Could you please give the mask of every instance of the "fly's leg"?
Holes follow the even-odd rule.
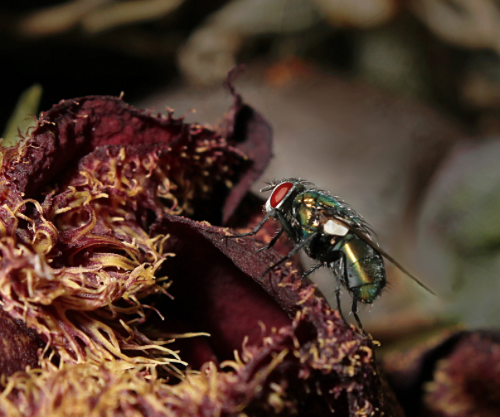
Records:
[[[268,268],[264,273],[263,276],[265,275],[277,266],[280,265],[286,261],[294,255],[301,249],[309,243],[313,238],[317,236],[318,233],[313,233],[315,234],[312,234],[294,247],[286,256],[276,263]]]
[[[319,263],[308,270],[302,274],[302,279],[304,279],[308,277],[311,274],[320,268],[324,266],[323,263]]]
[[[349,325],[343,314],[341,307],[341,302],[340,298],[341,290],[341,277],[345,276],[346,271],[345,270],[344,256],[341,256],[334,264],[333,272],[336,277],[336,284],[337,282],[335,293],[336,294],[337,308],[339,312],[341,317],[346,325]]]
[[[295,230],[284,214],[279,210],[276,210],[275,213],[284,230],[286,231],[289,237],[293,240],[297,240],[296,238],[296,234]]]
[[[367,332],[364,329],[358,315],[357,314],[357,303],[358,299],[357,299],[356,295],[353,294],[353,298],[352,307],[351,311],[360,329],[365,336],[368,336]]]
[[[269,244],[259,249],[257,252],[260,252],[270,248],[274,245],[282,234],[286,231],[290,238],[295,239],[296,234],[291,224],[290,223],[280,210],[275,209],[275,210],[268,212],[258,225],[251,231],[246,233],[233,235],[231,236],[226,236],[226,238],[236,238],[254,235],[263,227],[265,223],[268,219],[273,217],[277,217],[282,226],[282,227],[269,243]],[[290,254],[287,256],[291,256]]]
[[[341,283],[337,282],[337,287],[335,291],[337,304],[337,308],[339,312],[342,319],[347,326],[348,324],[342,311],[341,306],[340,294],[341,292],[340,288],[340,284]]]
[[[347,268],[345,260],[345,255],[343,254],[336,263],[335,274],[337,277],[337,283],[336,296],[338,308],[339,312],[345,323],[347,322],[342,312],[340,305],[340,290],[342,279],[349,290],[347,277],[348,275]],[[357,307],[358,299],[356,295],[351,291],[350,292],[353,298],[352,304],[351,311],[361,332],[366,336],[368,335],[364,329],[360,319],[357,313]]]
[[[278,232],[273,238],[268,245],[265,246],[259,249],[257,252],[260,252],[268,249],[272,247],[276,243],[279,238],[283,233],[285,229],[283,227],[282,229],[278,231]]]
[[[233,235],[227,236],[224,237],[226,238],[237,238],[254,235],[260,230],[271,215],[272,214],[267,214],[255,228],[251,231],[246,233]]]

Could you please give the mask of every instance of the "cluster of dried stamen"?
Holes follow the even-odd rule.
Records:
[[[208,197],[216,184],[224,178],[228,181],[234,173],[233,167],[244,160],[243,154],[228,145],[226,139],[199,125],[183,125],[170,114],[156,122],[175,129],[175,138],[168,143],[151,143],[143,145],[101,145],[78,160],[76,167],[67,169],[61,181],[48,184],[36,198],[24,198],[19,185],[25,166],[41,146],[37,133],[58,125],[42,119],[30,136],[13,148],[3,149],[0,191],[4,203],[0,208],[0,293],[3,307],[12,317],[22,319],[42,336],[63,362],[82,363],[90,354],[104,359],[119,358],[133,363],[155,363],[170,364],[182,362],[177,354],[164,346],[165,341],[150,341],[138,328],[155,308],[140,301],[150,294],[166,293],[169,283],[166,277],[159,276],[159,269],[163,261],[172,254],[162,252],[166,235],[149,236],[148,229],[153,220],[165,214],[188,214],[193,212],[192,199]],[[142,356],[130,356],[125,350],[142,350]],[[62,134],[55,131],[49,137]]]

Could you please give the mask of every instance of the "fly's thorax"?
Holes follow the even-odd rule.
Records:
[[[315,207],[319,209],[323,209],[333,211],[331,212],[339,213],[344,210],[345,204],[340,201],[339,199],[325,192],[316,190],[308,190],[303,193],[302,198],[304,203]]]
[[[322,218],[321,214],[315,207],[308,204],[304,204],[303,195],[300,195],[295,198],[292,209],[292,214],[296,221],[300,226],[301,234],[304,238],[312,234],[317,232],[322,226]]]
[[[364,223],[363,218],[353,209],[347,204],[339,198],[323,191],[310,190],[305,193],[305,200],[310,201],[314,201],[315,206],[336,217],[344,219],[347,224],[360,225]]]
[[[294,200],[293,209],[294,216],[301,225],[305,235],[309,235],[313,233],[318,233],[330,236],[334,239],[340,236],[345,236],[349,231],[347,225],[341,222],[335,217],[336,211],[324,206],[321,202],[324,196],[320,192],[308,191],[298,195]]]
[[[319,203],[322,195],[321,193],[315,191],[308,190],[296,196],[292,210],[293,216],[299,226],[301,239],[306,239],[313,234],[317,236],[304,248],[310,258],[323,262],[331,262],[338,258],[338,253],[335,253],[333,246],[339,237],[348,233],[348,229],[335,219],[333,215],[335,211],[327,209]]]

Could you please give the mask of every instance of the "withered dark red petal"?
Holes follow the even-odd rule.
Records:
[[[241,348],[245,336],[249,336],[249,345],[259,345],[266,334],[262,332],[259,322],[265,324],[268,333],[272,327],[279,328],[291,324],[291,320],[269,294],[277,284],[276,279],[260,278],[266,266],[261,260],[266,256],[269,262],[273,258],[268,254],[255,255],[255,244],[248,240],[236,242],[224,239],[224,234],[220,228],[214,228],[192,220],[175,216],[163,216],[151,229],[152,236],[161,233],[170,234],[165,251],[174,252],[176,256],[166,261],[164,273],[174,282],[168,291],[176,298],[172,302],[166,303],[168,310],[161,310],[166,317],[178,317],[179,321],[175,323],[174,331],[205,331],[211,334],[210,343],[214,357],[221,361],[233,358],[233,352]],[[247,276],[258,277],[263,283],[268,279],[268,293]],[[191,364],[201,364],[197,358],[189,357],[185,359]],[[214,242],[227,246],[227,253],[221,251]]]
[[[279,385],[284,390],[282,395],[293,403],[299,410],[311,412],[315,415],[330,415],[331,410],[353,414],[365,410],[367,415],[379,415],[381,410],[398,410],[390,396],[384,399],[384,391],[373,360],[373,346],[369,340],[344,323],[337,311],[330,309],[325,300],[310,281],[302,281],[294,262],[286,263],[263,276],[268,267],[278,261],[282,256],[273,250],[256,252],[264,244],[249,238],[227,239],[229,230],[177,216],[165,215],[151,228],[151,235],[168,234],[167,250],[176,253],[175,257],[164,263],[164,272],[173,281],[169,291],[175,298],[173,302],[166,302],[160,307],[166,317],[177,318],[174,330],[206,331],[210,334],[203,346],[190,347],[187,340],[181,347],[180,355],[191,364],[200,364],[204,359],[194,357],[201,351],[203,358],[216,358],[218,363],[232,358],[235,350],[243,357],[247,356],[243,369],[237,373],[238,386],[227,386],[227,397],[249,394],[251,387],[244,384],[257,374],[267,375],[262,383],[262,392],[249,400],[248,412],[254,408],[265,411],[269,393]],[[279,357],[279,363],[267,369],[271,362]],[[162,326],[169,332],[170,318]],[[245,337],[249,338],[242,349]],[[212,351],[207,355],[207,346]]]
[[[0,348],[0,375],[8,376],[17,371],[23,371],[27,366],[34,368],[38,368],[38,359],[37,350],[43,348],[44,344],[35,332],[27,328],[21,320],[14,320],[7,313],[0,309],[0,333],[1,337]]]
[[[237,67],[230,72],[226,81],[226,85],[233,96],[235,100],[233,105],[229,111],[222,126],[222,133],[229,138],[236,148],[242,151],[252,162],[251,166],[240,178],[238,183],[234,186],[226,200],[223,210],[223,225],[225,225],[248,191],[253,183],[260,177],[269,163],[272,155],[272,128],[262,116],[251,107],[243,102],[241,96],[237,94],[233,83],[241,68]]]
[[[495,415],[500,406],[498,395],[500,388],[500,331],[491,331],[463,331],[452,333],[445,331],[429,340],[418,345],[406,352],[395,352],[384,357],[383,366],[387,373],[389,382],[409,417],[419,415],[447,417],[464,417],[474,415]]]
[[[12,184],[13,190],[24,193],[27,198],[39,191],[41,187],[49,182],[98,146],[118,144],[124,145],[131,144],[171,143],[181,136],[185,127],[181,119],[154,117],[144,112],[139,111],[128,105],[119,98],[107,96],[90,96],[82,98],[62,101],[47,112],[42,112],[38,124],[31,132],[22,159],[10,162],[9,170],[3,170],[2,175]],[[6,152],[7,160],[10,152]]]
[[[449,354],[444,356],[436,365],[432,381],[425,385],[424,403],[427,410],[427,415],[433,416],[460,417],[497,415],[500,407],[500,398],[498,394],[500,389],[500,331],[482,331],[464,332],[455,338],[455,344],[450,350]]]
[[[55,181],[70,168],[75,168],[81,159],[100,147],[108,146],[126,147],[129,151],[139,147],[152,151],[156,149],[160,158],[174,148],[170,162],[174,159],[181,162],[199,159],[202,149],[212,149],[216,152],[228,154],[217,162],[221,176],[216,178],[200,164],[193,163],[190,171],[198,169],[197,174],[215,178],[222,187],[213,186],[211,204],[197,204],[211,209],[206,214],[201,210],[196,217],[201,218],[227,220],[246,193],[255,179],[260,175],[269,162],[271,151],[271,129],[265,120],[250,107],[242,103],[241,97],[233,91],[235,102],[224,123],[224,127],[215,132],[201,125],[184,123],[182,118],[174,118],[171,113],[165,116],[155,116],[128,105],[119,98],[106,96],[92,96],[62,101],[50,110],[41,114],[38,124],[30,133],[26,142],[22,144],[22,151],[16,146],[5,151],[0,179],[3,185],[0,191],[0,199],[14,207],[26,198],[37,198],[43,186]],[[190,178],[191,172],[171,172],[172,177]],[[174,160],[171,171],[181,170],[185,163],[178,167]],[[225,182],[235,186],[225,189]]]

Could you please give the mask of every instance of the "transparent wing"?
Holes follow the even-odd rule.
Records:
[[[432,294],[436,295],[433,291],[405,268],[391,256],[381,248],[377,242],[373,238],[372,232],[370,227],[364,222],[367,227],[360,227],[354,226],[348,222],[341,218],[337,218],[337,220],[343,223],[354,234],[365,241],[368,244],[375,250],[379,252],[380,254],[394,265],[406,275],[413,280],[420,286]]]

